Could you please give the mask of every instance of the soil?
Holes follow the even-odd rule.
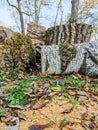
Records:
[[[47,124],[51,125],[47,128],[44,129],[47,130],[61,130],[60,127],[60,122],[64,119],[68,119],[71,123],[67,125],[66,125],[61,129],[64,130],[85,130],[87,129],[82,126],[82,122],[87,122],[88,122],[91,115],[93,114],[97,116],[96,119],[98,122],[98,102],[89,99],[85,104],[76,103],[76,105],[73,105],[67,100],[62,96],[54,96],[51,101],[39,101],[37,105],[40,106],[40,104],[45,103],[43,102],[48,102],[47,105],[42,108],[38,110],[30,110],[28,109],[23,112],[26,116],[27,117],[26,121],[22,120],[20,122],[20,126],[19,130],[29,130],[29,127],[33,125],[42,125]],[[0,122],[0,130],[6,130],[6,126],[7,127],[4,123]],[[84,121],[81,119],[84,118],[80,115],[84,114],[82,113],[87,114],[87,116],[84,120]],[[62,113],[65,110],[71,109],[69,108],[73,108],[70,112]],[[95,97],[98,101],[98,96]],[[95,129],[97,130],[97,128]]]

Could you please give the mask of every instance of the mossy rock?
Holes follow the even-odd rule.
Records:
[[[7,40],[6,43],[7,44],[1,45],[0,46],[0,68],[6,70],[16,69],[18,70],[27,71],[33,69],[34,69],[35,65],[36,67],[35,58],[35,50],[31,40],[28,36],[23,35],[19,33],[15,33],[13,37],[12,38]]]

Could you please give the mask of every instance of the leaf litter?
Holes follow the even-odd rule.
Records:
[[[0,126],[1,126],[0,130],[6,130],[7,126],[8,125],[12,126],[16,125],[16,121],[12,119],[16,118],[15,117],[19,118],[20,122],[20,125],[19,130],[24,130],[22,129],[29,130],[43,130],[41,129],[52,130],[92,130],[90,129],[97,130],[98,128],[98,79],[93,78],[86,76],[84,76],[74,72],[73,75],[69,76],[53,75],[52,76],[48,75],[43,75],[39,74],[35,76],[28,75],[27,79],[25,74],[24,78],[14,80],[16,79],[6,79],[6,81],[0,81],[1,88],[0,97]],[[16,89],[13,88],[18,88]]]

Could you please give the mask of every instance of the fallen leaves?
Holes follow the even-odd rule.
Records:
[[[35,105],[32,105],[28,108],[31,110],[37,110],[41,109],[46,106],[49,102],[47,101],[48,102],[41,103],[39,106],[35,107]]]
[[[19,104],[7,104],[5,109],[5,103],[10,101],[9,100],[11,96],[12,98],[12,95],[5,93],[2,90],[0,93],[0,120],[8,125],[12,126],[16,125],[15,117],[17,117],[20,121],[20,125],[22,120],[26,121],[23,123],[25,126],[25,122],[28,122],[28,118],[29,120],[29,124],[25,127],[29,127],[30,130],[40,130],[44,129],[51,130],[49,129],[64,130],[62,129],[69,130],[89,130],[94,129],[92,130],[97,130],[98,126],[98,96],[98,90],[97,92],[94,86],[96,82],[96,86],[98,84],[97,79],[93,79],[88,77],[84,77],[81,75],[75,73],[71,76],[73,77],[58,76],[50,77],[51,76],[46,77],[41,75],[41,77],[34,76],[28,77],[31,79],[20,79],[21,85],[20,84],[15,82],[16,81],[7,80],[7,82],[11,82],[13,83],[8,83],[9,85],[5,87],[10,87],[10,84],[14,83],[17,87],[21,86],[21,89],[23,89],[23,94],[26,94],[23,98],[28,97],[28,100],[29,99],[27,103],[24,107]],[[29,116],[31,117],[25,115],[25,110],[28,114],[31,111],[35,113],[36,114]],[[50,121],[56,122],[51,124],[51,128],[49,124]],[[18,96],[22,98],[22,97],[21,92],[19,96],[16,93],[16,97]],[[90,85],[91,83],[94,87],[89,87]],[[20,91],[14,91],[17,93]],[[20,130],[24,130],[21,127]],[[76,128],[76,126],[78,127],[80,128]],[[59,104],[64,104],[62,105]],[[29,128],[25,129],[26,130]]]
[[[62,130],[62,128],[66,126],[67,125],[72,125],[73,123],[68,119],[67,118],[63,119],[60,123],[59,129],[60,128]]]

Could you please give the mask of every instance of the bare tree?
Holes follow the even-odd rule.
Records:
[[[21,31],[22,34],[25,34],[25,30],[24,23],[23,14],[21,4],[21,0],[17,0],[17,6],[9,2],[9,0],[7,0],[7,2],[9,5],[10,6],[14,8],[18,11],[20,19]]]

